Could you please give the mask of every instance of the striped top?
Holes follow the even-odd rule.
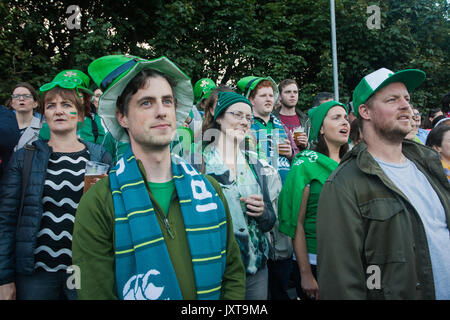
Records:
[[[70,153],[51,153],[48,164],[46,179],[44,184],[42,201],[43,209],[40,230],[37,236],[37,244],[34,252],[35,256],[35,269],[44,270],[48,272],[56,272],[60,270],[66,270],[72,263],[72,236],[76,210],[79,202],[83,194],[85,169],[86,162],[90,160],[90,156],[87,147],[81,151]]]

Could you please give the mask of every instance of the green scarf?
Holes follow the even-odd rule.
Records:
[[[278,203],[279,227],[279,231],[294,239],[296,229],[298,216],[302,199],[303,191],[306,185],[310,184],[311,181],[316,180],[323,184],[332,172],[337,168],[338,164],[336,161],[320,153],[309,150],[305,150],[296,155],[292,162],[292,166],[280,193]]]

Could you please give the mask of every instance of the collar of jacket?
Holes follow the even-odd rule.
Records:
[[[402,144],[402,151],[406,158],[415,163],[419,170],[423,171],[426,170],[428,174],[427,175],[431,174],[444,186],[450,191],[450,186],[443,170],[438,152],[433,149],[405,139]],[[377,162],[367,150],[367,146],[365,142],[361,142],[344,156],[341,162],[342,163],[351,159],[352,158],[356,158],[356,164],[364,173],[378,176],[383,182],[387,186],[403,195],[403,194],[387,177]]]
[[[273,121],[275,117],[271,112],[270,117],[267,123],[262,119],[262,118],[255,116],[252,117],[254,118],[252,119],[257,120],[265,127],[269,124],[268,123],[273,122]]]
[[[50,153],[54,151],[53,150],[52,147],[48,145],[49,140],[39,139],[31,143],[35,145],[37,149],[43,150]],[[78,138],[78,141],[82,143],[89,149],[91,143],[89,142]]]
[[[30,124],[30,127],[37,129],[40,129],[41,127],[41,119],[40,119],[37,117],[33,116],[32,120]]]

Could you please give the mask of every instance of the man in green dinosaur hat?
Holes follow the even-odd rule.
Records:
[[[78,207],[73,239],[73,263],[81,268],[81,287],[78,292],[80,299],[172,299],[243,299],[245,291],[245,272],[234,235],[228,206],[220,186],[213,178],[199,174],[192,166],[177,155],[170,154],[170,144],[177,128],[185,121],[193,102],[193,92],[190,80],[175,64],[165,57],[149,60],[127,55],[114,55],[99,58],[90,64],[88,70],[91,77],[104,92],[99,101],[99,112],[104,118],[108,128],[116,139],[130,142],[130,146],[106,178],[94,185],[81,200]]]

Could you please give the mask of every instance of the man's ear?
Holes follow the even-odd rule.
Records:
[[[359,107],[358,112],[359,110],[359,116],[362,118],[360,119],[369,120],[371,119],[371,116],[369,108],[366,104],[361,104]]]
[[[118,110],[116,110],[116,118],[121,126],[124,128],[128,128],[128,120],[126,116]]]

